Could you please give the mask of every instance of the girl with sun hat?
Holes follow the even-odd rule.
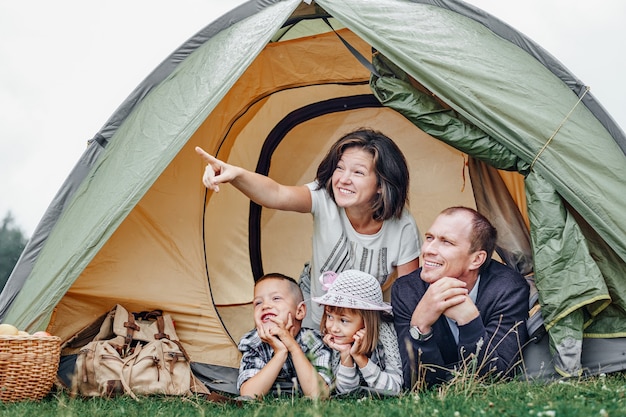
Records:
[[[324,341],[333,351],[333,370],[335,377],[334,389],[336,393],[340,394],[354,391],[364,386],[386,395],[396,395],[400,393],[403,381],[401,363],[395,330],[391,322],[385,320],[385,316],[390,317],[391,305],[383,301],[382,291],[379,283],[372,275],[358,270],[347,270],[337,274],[330,272],[324,273],[320,278],[321,286],[328,291],[324,295],[311,299],[324,307],[320,328],[324,336]]]

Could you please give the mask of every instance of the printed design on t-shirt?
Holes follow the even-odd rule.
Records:
[[[370,274],[377,278],[381,285],[385,282],[390,274],[387,264],[387,247],[374,249],[365,247],[354,241],[350,241],[344,232],[342,233],[324,261],[320,268],[319,274],[328,271],[340,272],[349,269],[357,269]]]

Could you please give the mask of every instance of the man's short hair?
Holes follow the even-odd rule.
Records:
[[[487,253],[487,260],[483,266],[487,266],[496,248],[497,236],[497,230],[486,217],[477,211],[471,208],[462,206],[455,206],[443,210],[441,214],[451,215],[460,212],[467,212],[472,218],[472,229],[470,239],[470,253],[483,250]]]

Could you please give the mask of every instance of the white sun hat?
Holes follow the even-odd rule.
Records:
[[[377,310],[391,312],[392,308],[390,304],[383,301],[383,296],[380,284],[373,275],[357,270],[347,270],[337,274],[330,272],[326,272],[320,277],[320,281],[327,292],[323,295],[319,297],[313,297],[312,301],[323,305],[366,310]]]

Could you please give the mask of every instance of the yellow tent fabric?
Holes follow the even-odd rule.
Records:
[[[203,167],[193,148],[200,145],[228,162],[254,170],[265,138],[276,124],[293,109],[328,99],[369,93],[369,73],[346,50],[333,32],[309,38],[273,44],[262,52],[191,138],[125,219],[59,302],[54,319],[48,327],[51,332],[67,338],[118,302],[130,309],[175,305],[176,310],[168,309],[175,319],[178,333],[195,361],[237,368],[239,359],[235,344],[244,332],[253,327],[250,306],[254,281],[248,251],[248,219],[249,201],[233,187],[224,186],[219,194],[207,194],[200,180]],[[394,139],[406,155],[411,155],[411,208],[420,228],[425,229],[443,205],[475,205],[465,155],[423,133],[399,114],[389,109],[375,107],[329,114],[300,124],[285,137],[272,157],[270,176],[285,183],[304,183],[312,180],[319,161],[332,142],[348,131],[365,126],[381,130]],[[311,217],[306,215],[263,209],[262,227],[263,266],[266,271],[281,271],[297,278],[310,253]],[[370,47],[346,30],[340,34],[366,53]],[[311,71],[313,64],[335,54],[337,68],[318,67]],[[277,86],[271,80],[279,78],[284,85]],[[437,187],[432,186],[433,178],[437,178]]]

